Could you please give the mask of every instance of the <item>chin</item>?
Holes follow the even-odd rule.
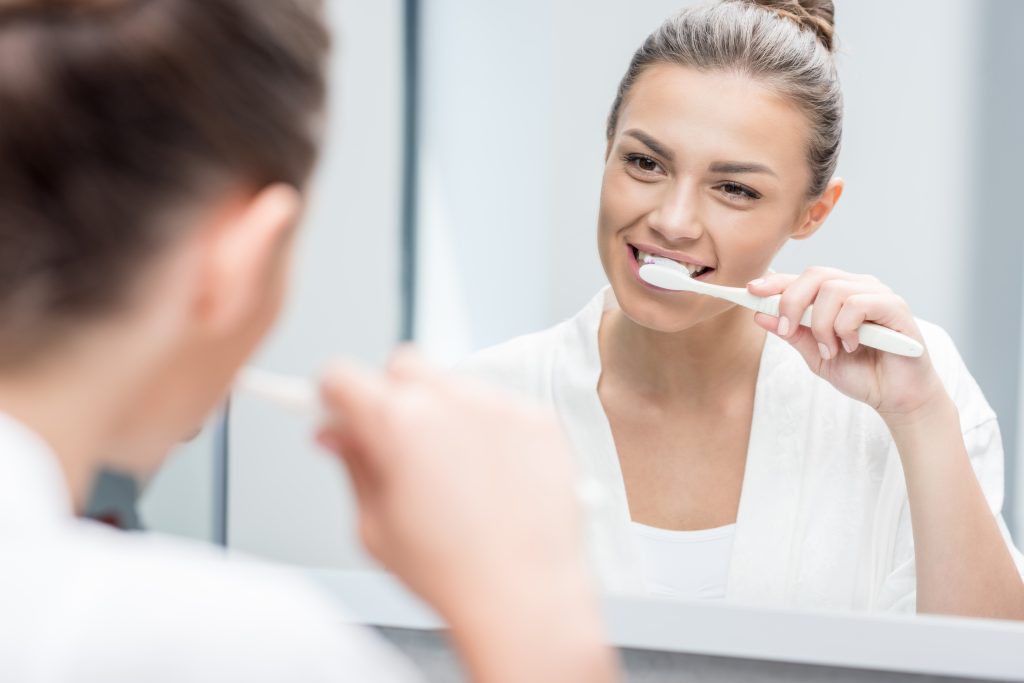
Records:
[[[704,309],[704,303],[699,295],[688,293],[668,292],[656,289],[642,283],[629,282],[612,285],[617,301],[624,315],[637,325],[657,332],[672,333],[682,332],[699,324],[709,317]]]

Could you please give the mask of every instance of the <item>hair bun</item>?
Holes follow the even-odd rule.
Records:
[[[833,0],[744,0],[745,2],[771,10],[779,15],[792,20],[805,29],[814,32],[822,43],[831,53],[834,49],[834,17],[835,13]]]

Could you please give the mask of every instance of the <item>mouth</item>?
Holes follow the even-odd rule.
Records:
[[[697,264],[662,254],[654,254],[641,250],[633,245],[629,245],[637,269],[646,263],[654,263],[653,258],[656,256],[674,261],[684,267],[688,272],[691,278],[698,279],[702,279],[715,271],[713,267]]]

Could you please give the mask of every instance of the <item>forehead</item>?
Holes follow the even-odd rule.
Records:
[[[647,68],[637,80],[626,98],[619,119],[616,136],[631,128],[639,128],[665,144],[683,160],[736,159],[766,163],[778,171],[790,166],[805,167],[808,123],[804,115],[795,105],[760,82],[746,75],[725,71],[704,72],[677,65],[660,64]]]

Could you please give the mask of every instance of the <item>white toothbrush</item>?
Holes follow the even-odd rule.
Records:
[[[657,256],[648,256],[646,261],[640,266],[639,274],[642,279],[650,284],[668,290],[694,292],[729,301],[754,311],[778,317],[780,295],[761,297],[751,294],[744,288],[711,284],[692,278],[684,266],[670,259]],[[860,344],[893,354],[910,357],[920,357],[925,350],[921,343],[903,334],[874,323],[863,323],[857,331]],[[801,326],[810,326],[814,307],[808,307],[800,321]]]
[[[306,378],[277,373],[250,366],[243,368],[236,379],[235,388],[246,394],[272,402],[289,412],[322,420],[326,417],[316,385]]]
[[[242,369],[235,382],[235,389],[252,396],[269,401],[292,413],[312,417],[321,422],[328,420],[328,414],[323,406],[317,387],[314,382],[302,377],[282,374],[250,366]],[[579,501],[586,509],[594,510],[602,508],[610,502],[604,485],[596,478],[584,477],[576,483],[576,494]]]

